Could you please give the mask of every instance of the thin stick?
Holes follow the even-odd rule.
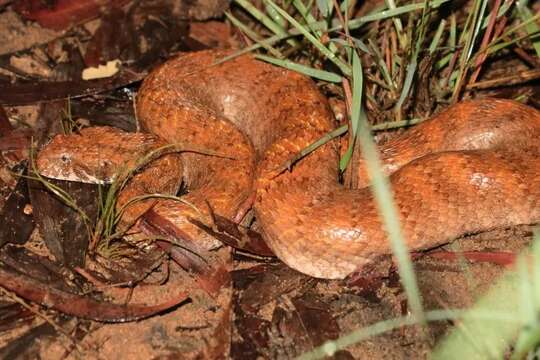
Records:
[[[516,75],[501,77],[495,79],[482,81],[474,83],[467,85],[466,89],[469,90],[487,89],[502,86],[511,86],[524,83],[535,80],[540,79],[540,69],[524,71]]]

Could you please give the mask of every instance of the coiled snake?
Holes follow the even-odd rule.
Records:
[[[190,190],[184,198],[205,213],[209,207],[217,214],[232,220],[255,191],[256,196],[253,207],[265,240],[279,258],[295,269],[312,276],[326,278],[343,278],[391,251],[370,188],[365,166],[357,165],[359,189],[348,189],[338,182],[338,151],[335,143],[327,143],[296,163],[291,171],[275,172],[289,159],[336,126],[327,101],[311,80],[299,74],[260,62],[247,55],[213,66],[214,62],[228,54],[220,51],[205,51],[180,56],[166,62],[147,77],[138,94],[137,111],[140,124],[145,131],[158,136],[125,134],[108,128],[92,128],[82,131],[80,135],[59,136],[38,156],[38,167],[43,175],[70,180],[96,181],[90,171],[101,171],[121,161],[118,148],[132,141],[143,143],[143,149],[167,142],[179,142],[225,155],[215,157],[191,151],[169,156],[153,168],[151,178],[175,193],[181,178]],[[485,99],[458,103],[391,140],[380,148],[384,172],[388,174],[408,247],[413,250],[431,248],[465,234],[518,224],[538,223],[540,219],[540,112],[511,100]],[[216,241],[185,219],[200,216],[191,206],[169,200],[159,200],[153,210],[171,221],[185,234],[206,247],[217,246]],[[172,180],[165,180],[165,173],[173,173]],[[181,165],[171,167],[180,158]],[[143,185],[152,193],[153,186]],[[130,148],[132,154],[142,153]]]

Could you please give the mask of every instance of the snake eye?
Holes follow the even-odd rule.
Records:
[[[68,155],[64,154],[61,157],[62,162],[66,163],[69,162],[70,159]]]

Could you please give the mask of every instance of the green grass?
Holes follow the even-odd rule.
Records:
[[[401,326],[440,320],[459,320],[461,325],[440,343],[433,355],[437,358],[467,358],[480,354],[498,358],[514,344],[514,358],[521,358],[535,348],[540,340],[539,325],[536,321],[540,297],[536,279],[540,279],[540,262],[534,262],[532,283],[524,265],[518,271],[510,272],[471,309],[424,311],[413,268],[402,234],[388,181],[382,174],[378,153],[371,135],[374,130],[410,125],[422,120],[426,109],[431,110],[459,101],[466,95],[465,88],[479,79],[487,61],[498,56],[505,56],[511,50],[526,51],[538,60],[540,53],[539,14],[534,14],[528,1],[509,2],[495,1],[489,5],[487,0],[471,0],[466,3],[469,12],[450,11],[440,12],[441,5],[450,5],[447,1],[396,2],[387,0],[384,5],[363,16],[353,19],[349,1],[325,0],[300,0],[288,1],[264,0],[261,12],[266,12],[262,28],[256,16],[242,23],[238,28],[256,43],[231,56],[256,51],[259,59],[308,75],[319,81],[341,85],[343,99],[351,105],[349,124],[336,129],[299,153],[285,168],[326,142],[348,132],[352,141],[339,165],[343,171],[350,161],[355,142],[359,143],[372,179],[372,189],[398,264],[398,269],[412,314],[404,318],[387,320],[358,330],[335,341],[329,342],[299,358],[306,359],[322,358],[350,345]],[[253,16],[253,10],[242,1],[235,0],[236,8],[232,11]],[[428,79],[433,91],[430,96],[418,97],[424,85],[419,79]],[[377,118],[367,119],[366,106],[379,109]],[[474,342],[464,339],[463,332],[474,335]],[[496,306],[494,299],[506,298]],[[538,234],[534,253],[538,253]],[[520,291],[515,290],[515,283],[520,284]]]
[[[536,231],[531,254],[525,253],[518,259],[516,269],[506,271],[499,281],[470,308],[463,315],[460,320],[460,326],[454,329],[449,336],[440,343],[433,354],[433,358],[438,359],[456,358],[469,359],[488,355],[493,358],[501,358],[510,347],[514,346],[512,358],[521,359],[528,353],[534,350],[539,343],[540,337],[540,320],[538,316],[540,307],[540,232]],[[504,314],[514,321],[502,321],[495,316],[481,319],[476,315],[487,312],[494,314]],[[532,271],[527,268],[532,264]],[[475,334],[471,338],[470,334]]]

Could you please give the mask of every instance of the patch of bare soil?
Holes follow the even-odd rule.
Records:
[[[378,322],[407,315],[408,309],[405,294],[395,274],[370,287],[359,287],[343,282],[312,279],[279,265],[273,265],[259,271],[252,269],[235,272],[235,335],[232,348],[233,358],[254,357],[289,359],[299,355],[326,341]],[[445,309],[460,309],[469,307],[502,273],[507,267],[491,263],[471,261],[444,260],[428,254],[415,260],[415,268],[424,304],[426,310]],[[349,359],[353,358],[388,359],[428,358],[431,347],[455,325],[450,322],[431,323],[425,330],[418,326],[400,328],[366,340],[336,354],[336,358]],[[479,251],[487,254],[500,251],[505,252],[504,262],[512,257],[530,243],[532,235],[529,225],[507,229],[501,229],[463,238],[448,246],[432,252],[448,251],[459,252]]]

